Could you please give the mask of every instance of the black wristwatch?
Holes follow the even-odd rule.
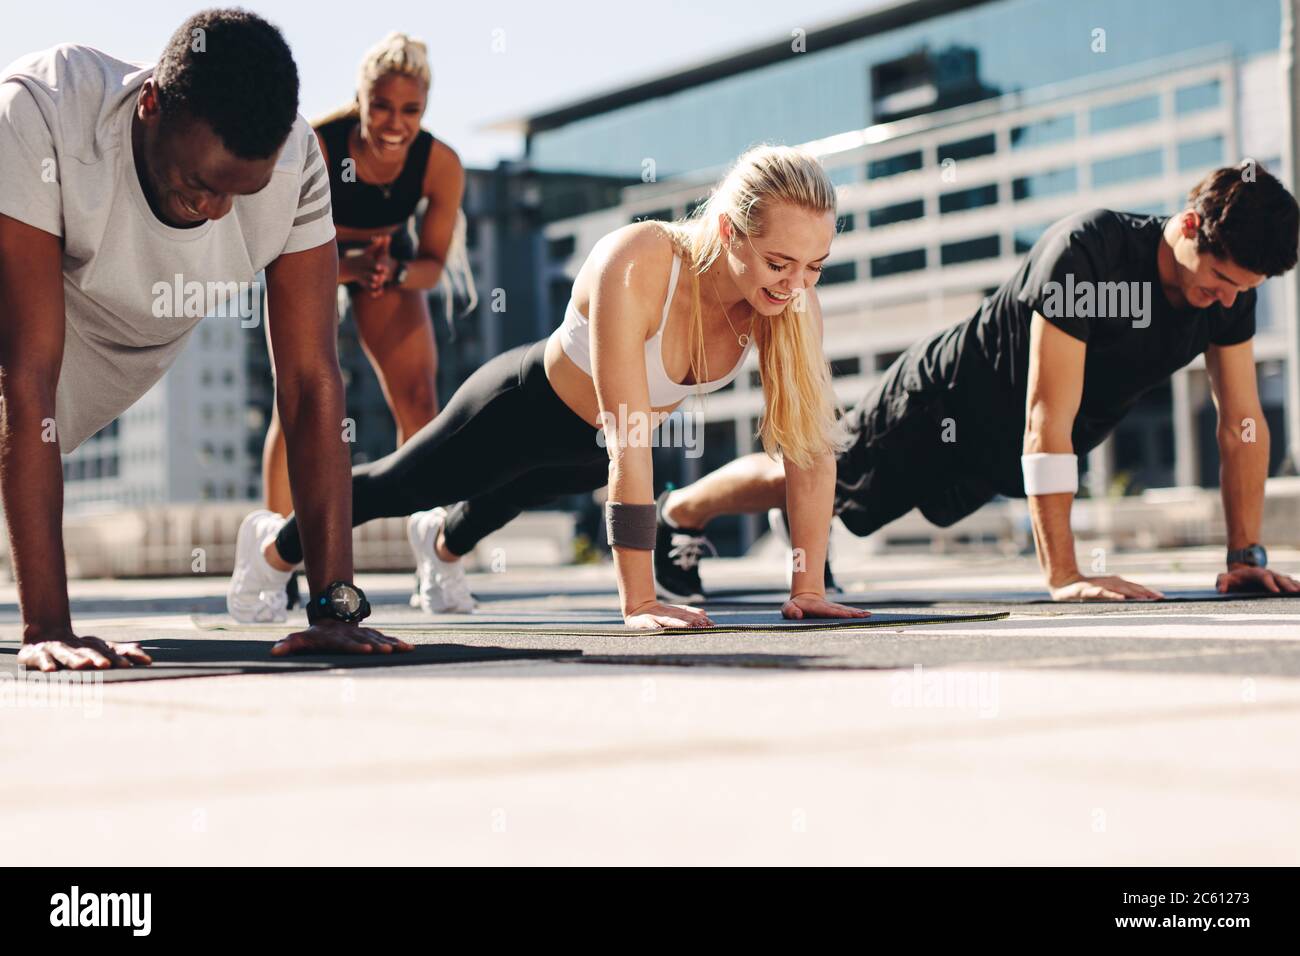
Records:
[[[358,623],[370,615],[371,608],[364,593],[359,587],[344,581],[335,581],[327,586],[321,594],[312,597],[306,606],[307,616],[310,623],[331,619],[353,624]]]
[[[1264,547],[1258,544],[1251,544],[1245,548],[1237,550],[1230,550],[1227,554],[1227,565],[1243,564],[1259,568],[1267,567],[1267,553]]]

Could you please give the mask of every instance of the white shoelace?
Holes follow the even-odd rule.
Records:
[[[715,548],[707,537],[703,535],[692,535],[681,533],[675,533],[671,535],[668,557],[671,562],[683,570],[691,570],[697,566],[706,547],[714,557],[718,556]]]

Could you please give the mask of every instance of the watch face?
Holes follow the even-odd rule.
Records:
[[[348,616],[354,615],[359,609],[361,601],[360,596],[355,589],[347,585],[339,585],[332,589],[329,598],[330,603],[337,613]]]
[[[1245,558],[1246,562],[1256,567],[1265,567],[1267,564],[1267,554],[1264,548],[1260,545],[1252,545],[1245,550]]]

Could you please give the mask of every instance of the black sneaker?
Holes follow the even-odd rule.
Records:
[[[774,534],[784,543],[787,550],[791,547],[788,514],[783,508],[771,508],[768,514],[769,526]],[[827,557],[824,566],[824,590],[827,595],[842,593],[834,578],[831,566],[828,537]],[[787,563],[787,578],[791,578],[789,565]]]
[[[656,504],[656,542],[653,564],[657,595],[664,600],[684,602],[697,602],[705,600],[698,567],[705,548],[716,557],[717,551],[701,530],[677,527],[668,523],[663,514],[664,505],[669,491],[665,490],[658,498]]]

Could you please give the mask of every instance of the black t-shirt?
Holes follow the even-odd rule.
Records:
[[[1080,456],[1100,444],[1145,392],[1165,381],[1213,344],[1230,345],[1249,340],[1255,333],[1256,292],[1240,293],[1231,308],[1175,309],[1163,295],[1156,259],[1167,218],[1096,209],[1062,219],[1047,229],[1025,257],[1015,274],[987,298],[973,317],[907,350],[896,380],[913,393],[947,393],[947,402],[997,446],[998,477],[1009,478],[1019,470],[1019,449],[1023,439],[1031,319],[1034,311],[1086,345],[1083,395],[1073,429],[1073,448]]]

